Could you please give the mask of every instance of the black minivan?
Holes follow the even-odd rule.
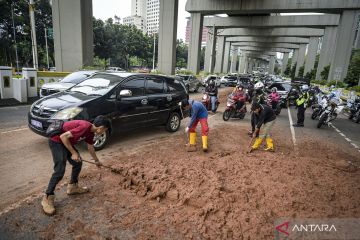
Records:
[[[182,100],[188,98],[185,86],[182,81],[167,76],[131,73],[107,72],[100,72],[95,74],[68,90],[48,96],[37,101],[32,105],[28,114],[28,126],[34,132],[46,137],[46,131],[52,120],[57,119],[69,120],[80,119],[92,121],[99,115],[104,115],[109,117],[112,121],[113,129],[126,130],[143,127],[161,125],[165,125],[168,132],[174,132],[179,129],[182,116],[179,104]],[[110,132],[107,132],[102,135],[96,137],[94,146],[96,150],[102,149],[106,144],[110,136]]]

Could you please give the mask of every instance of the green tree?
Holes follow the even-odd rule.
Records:
[[[289,58],[286,68],[284,72],[284,75],[288,77],[292,76],[291,75],[291,68],[292,58]]]
[[[355,49],[357,50],[353,50],[351,60],[349,66],[347,75],[345,79],[345,82],[348,83],[350,87],[358,85],[360,77],[360,49]]]
[[[304,75],[304,66],[302,66],[299,68],[299,72],[298,75],[301,79]]]
[[[176,51],[176,67],[182,68],[186,68],[187,66],[188,47],[182,40],[177,40]]]
[[[330,67],[330,65],[326,66],[325,66],[320,74],[322,80],[326,80],[327,81],[329,73]]]
[[[14,13],[14,18],[15,32],[18,52],[19,66],[22,67],[33,67],[32,58],[31,42],[29,8],[27,1],[0,0],[0,6],[0,65],[16,66],[15,49],[12,16],[12,9]],[[46,61],[45,36],[44,28],[52,28],[52,11],[48,0],[39,0],[35,2],[35,26],[37,37],[39,67],[41,68],[47,66]],[[53,66],[54,59],[53,48],[53,41],[48,41],[50,62]]]

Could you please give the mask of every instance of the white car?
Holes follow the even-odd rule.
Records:
[[[230,76],[226,75],[222,77],[221,78],[220,80],[221,84],[222,84],[226,85],[228,81],[228,77]]]
[[[98,71],[92,70],[90,71],[80,71],[74,72],[68,75],[60,81],[59,82],[55,82],[43,84],[40,90],[40,98],[56,93],[64,91],[69,89],[75,85],[81,82],[90,76],[97,72]]]
[[[214,80],[215,81],[215,85],[218,87],[222,86],[221,85],[221,81],[219,77],[215,75],[209,75],[203,80],[203,84],[204,86],[207,85],[210,80]]]

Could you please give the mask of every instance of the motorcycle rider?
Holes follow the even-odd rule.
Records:
[[[277,92],[277,88],[275,87],[274,86],[271,90],[270,98],[271,102],[272,109],[275,110],[276,110],[277,106],[278,103],[280,99],[280,95]]]
[[[240,82],[235,88],[232,93],[233,94],[233,98],[236,99],[236,110],[240,110],[241,109],[245,106],[245,102],[247,99],[248,98],[246,92],[245,92],[242,84]]]
[[[256,125],[256,129],[253,134],[253,138],[256,138],[254,143],[250,151],[251,152],[259,148],[261,145],[264,138],[266,139],[266,146],[265,150],[268,151],[274,151],[274,147],[272,138],[270,136],[270,132],[275,122],[276,116],[274,112],[271,107],[270,107],[265,104],[254,103],[252,106],[251,111],[258,116]],[[260,129],[263,125],[263,129],[261,134],[259,136]]]
[[[308,85],[302,85],[301,88],[301,92],[300,90],[299,96],[296,100],[296,105],[298,110],[297,115],[297,123],[292,125],[295,127],[304,127],[305,113],[307,105],[309,100],[309,96],[308,89],[309,89]]]
[[[196,151],[196,131],[195,131],[198,123],[200,122],[201,126],[202,138],[203,151],[207,153],[208,147],[208,137],[209,129],[207,120],[208,118],[208,114],[207,110],[204,105],[200,102],[192,100],[186,100],[186,99],[181,102],[181,108],[185,111],[190,111],[191,120],[188,126],[186,127],[185,132],[190,132],[190,136],[189,143],[187,151],[192,152]]]
[[[254,94],[252,98],[252,104],[257,103],[261,104],[265,104],[266,102],[266,95],[264,91],[263,92],[264,84],[260,81],[254,85]],[[251,130],[247,133],[251,136],[253,135],[257,121],[257,116],[253,111],[251,114]]]
[[[211,110],[214,114],[216,111],[216,106],[218,91],[218,89],[216,85],[214,80],[210,80],[210,81],[208,85],[205,90],[206,93],[210,96],[211,104]]]

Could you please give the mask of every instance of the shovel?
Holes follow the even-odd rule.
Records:
[[[112,171],[111,172],[115,173],[116,174],[121,174],[121,170],[119,169],[114,168],[109,166],[104,165],[100,165],[99,167],[103,167],[108,169]],[[94,162],[82,159],[82,161],[92,164],[99,166]]]

